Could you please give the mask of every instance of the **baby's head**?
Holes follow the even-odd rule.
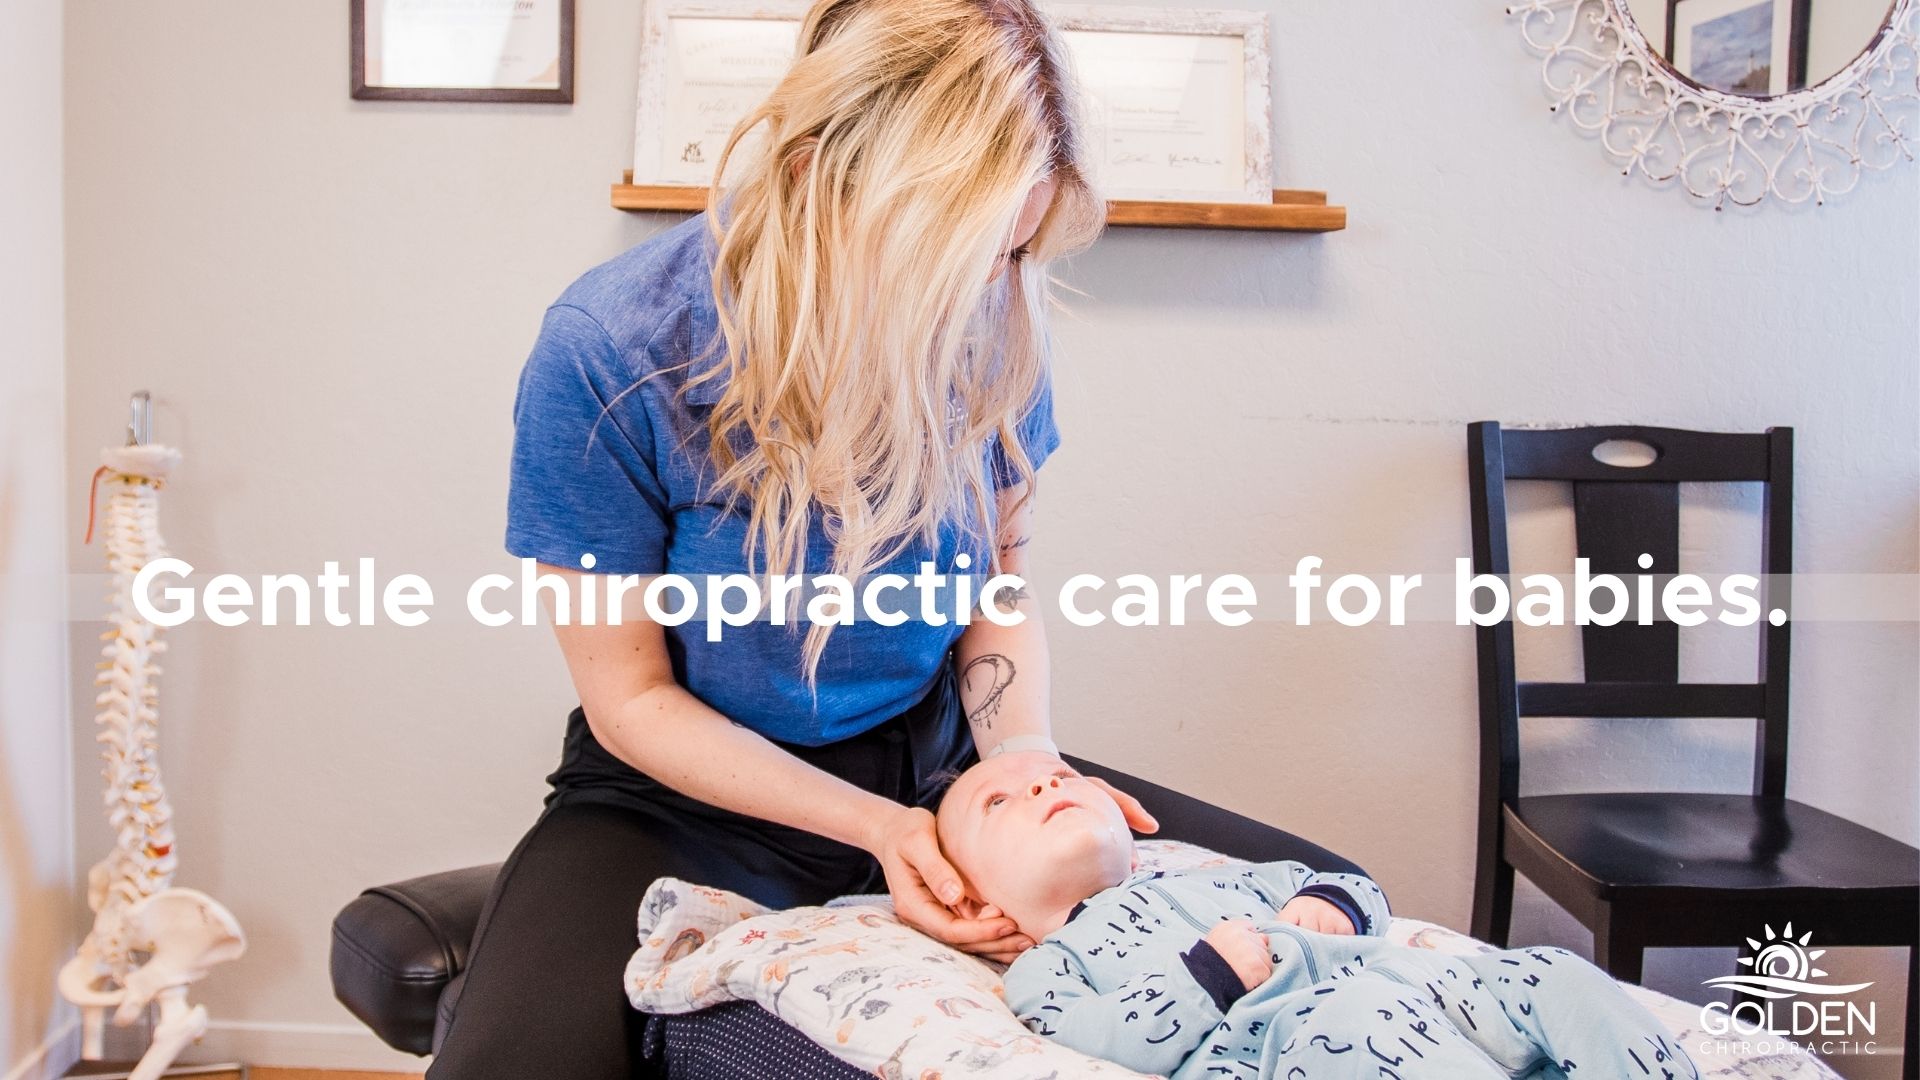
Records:
[[[1049,753],[1022,750],[993,756],[966,770],[950,785],[937,811],[937,834],[944,854],[966,882],[966,895],[958,906],[969,917],[987,904],[998,908],[1036,939],[1058,926],[1075,904],[1122,881],[1138,864],[1133,838],[1120,807],[1107,792]]]

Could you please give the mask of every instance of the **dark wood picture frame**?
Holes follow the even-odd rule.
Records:
[[[1788,8],[1790,21],[1788,33],[1787,82],[1786,93],[1793,93],[1805,89],[1807,85],[1809,31],[1812,0],[1774,0],[1776,13],[1784,3]],[[1686,73],[1680,72],[1674,59],[1676,52],[1675,37],[1677,33],[1677,8],[1686,0],[1667,0],[1664,58],[1673,71],[1690,84],[1703,89],[1719,89],[1703,86]]]
[[[555,89],[369,86],[366,79],[366,0],[350,0],[351,97],[358,100],[375,100],[571,104],[574,99],[575,0],[559,0],[559,87]]]

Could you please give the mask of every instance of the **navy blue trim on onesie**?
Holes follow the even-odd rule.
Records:
[[[1366,935],[1374,933],[1371,921],[1347,891],[1331,883],[1313,883],[1302,888],[1294,895],[1314,897],[1332,904],[1347,917],[1356,934]]]
[[[1197,983],[1208,992],[1217,1008],[1224,1014],[1236,1000],[1247,992],[1244,983],[1228,961],[1207,940],[1201,939],[1193,948],[1181,954],[1181,958]]]

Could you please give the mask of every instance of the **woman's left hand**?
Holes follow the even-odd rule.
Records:
[[[1138,833],[1153,833],[1158,831],[1158,823],[1135,798],[1115,788],[1102,778],[1088,775],[1084,778],[1098,786],[1114,799],[1122,811],[1129,827]]]
[[[897,917],[904,923],[956,949],[1008,964],[1033,943],[1012,919],[994,909],[992,915],[969,916],[960,910],[965,891],[960,878],[939,848],[934,815],[922,807],[902,807],[876,816],[866,846],[882,867]]]

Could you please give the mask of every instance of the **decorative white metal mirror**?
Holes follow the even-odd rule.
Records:
[[[1712,206],[1823,202],[1855,188],[1864,173],[1914,161],[1920,140],[1920,0],[1750,0],[1525,0],[1507,5],[1529,46],[1543,55],[1542,75],[1553,109],[1593,134],[1626,175],[1677,183]]]

